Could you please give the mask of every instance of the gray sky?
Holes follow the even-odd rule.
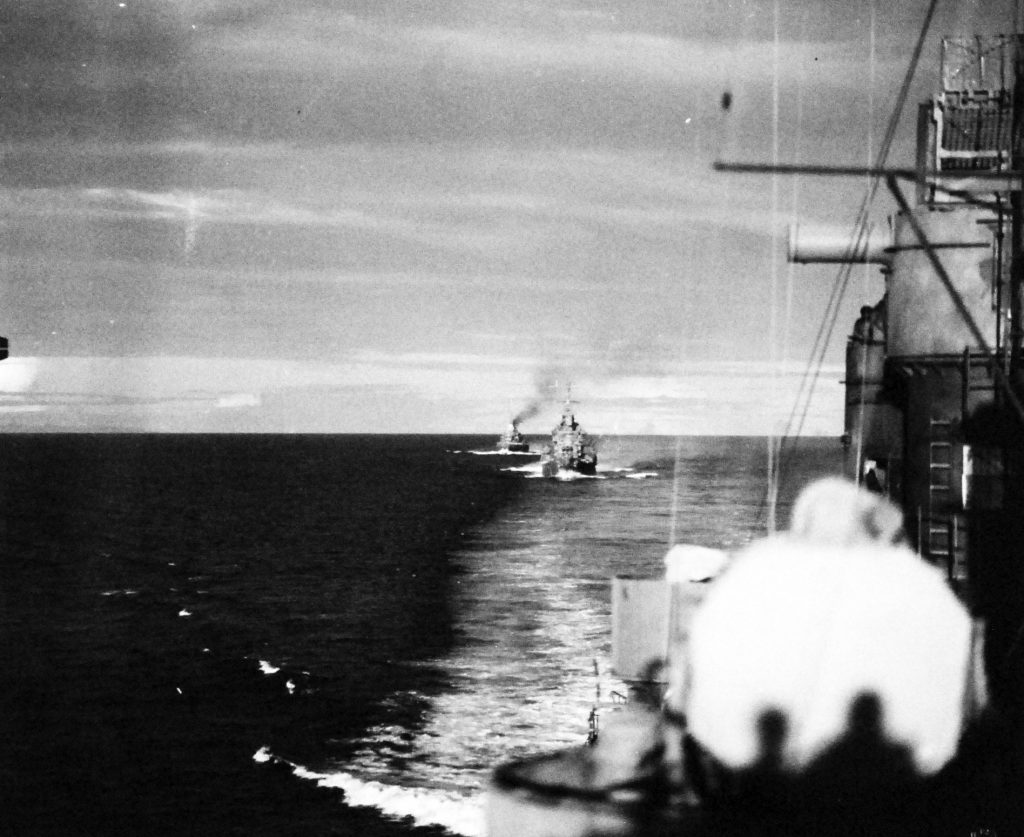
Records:
[[[713,160],[807,162],[866,164],[876,153],[928,5],[927,0],[652,0],[608,1],[274,0],[4,0],[0,17],[0,202],[0,332],[11,339],[12,358],[0,364],[0,427],[11,430],[500,432],[511,416],[540,397],[545,405],[522,429],[543,434],[557,418],[559,388],[571,379],[581,422],[594,433],[770,433],[783,429],[838,271],[785,265],[785,229],[791,218],[851,225],[866,184],[848,181],[736,176],[712,172]],[[911,164],[916,104],[935,87],[940,35],[1011,31],[1014,2],[944,2],[940,6],[890,162]],[[872,268],[853,277],[804,431],[840,434],[842,340],[861,305],[878,300],[883,282]]]

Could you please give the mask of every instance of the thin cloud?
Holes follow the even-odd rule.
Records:
[[[228,395],[220,396],[216,401],[216,407],[220,409],[233,409],[258,407],[262,400],[258,394],[250,393],[236,393]]]
[[[777,65],[783,81],[800,80],[801,67],[814,64],[822,84],[851,87],[858,85],[864,57],[846,42],[781,42],[779,49],[769,40],[730,37],[717,40],[668,36],[631,27],[612,14],[562,9],[552,13],[446,25],[402,24],[390,17],[375,18],[342,13],[324,14],[321,9],[296,9],[245,28],[226,28],[213,34],[217,47],[206,56],[225,70],[241,65],[247,70],[285,70],[304,75],[314,68],[322,79],[354,72],[405,72],[426,66],[447,73],[466,73],[489,78],[522,72],[587,72],[679,86],[722,81],[727,71],[731,81],[765,83]],[[880,75],[894,70],[898,54],[875,65]],[[879,52],[884,52],[885,34]]]
[[[418,403],[436,405],[436,421],[449,421],[448,426],[431,427],[430,432],[451,432],[501,424],[510,403],[518,405],[535,396],[537,370],[545,365],[539,359],[487,355],[361,352],[340,364],[177,357],[145,358],[37,358],[39,373],[31,391],[0,397],[0,412],[38,414],[40,422],[82,422],[90,415],[137,414],[154,426],[171,416],[200,415],[219,408],[250,417],[235,429],[259,430],[261,411],[284,399],[303,402],[372,393],[374,398],[406,398]],[[586,404],[587,426],[594,433],[633,432],[769,433],[786,420],[801,372],[797,364],[782,365],[774,378],[768,364],[679,364],[665,375],[573,378],[574,394]],[[836,386],[835,393],[823,388],[812,403],[806,432],[815,433],[838,426],[843,401]],[[358,423],[331,423],[321,418],[315,429],[337,432],[362,432],[373,428]],[[822,374],[838,377],[839,369],[829,367]],[[302,430],[300,419],[293,429]]]
[[[431,205],[429,217],[409,217],[399,201],[389,208],[378,200],[375,211],[352,206],[305,206],[278,201],[264,194],[237,190],[219,190],[196,193],[181,192],[153,193],[134,189],[73,187],[65,189],[29,189],[7,190],[1,198],[9,212],[23,216],[61,216],[175,222],[186,224],[220,224],[339,229],[376,233],[431,245],[485,253],[525,243],[509,227],[499,228],[489,221],[436,217],[444,208],[443,199]],[[338,203],[344,203],[345,195],[338,195]]]

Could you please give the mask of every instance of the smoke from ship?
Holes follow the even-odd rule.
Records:
[[[511,421],[512,427],[517,427],[523,422],[537,415],[546,404],[558,401],[562,390],[559,383],[570,379],[565,370],[550,365],[538,370],[535,376],[535,394],[525,407],[518,411]]]
[[[522,409],[512,418],[511,423],[513,427],[518,427],[519,424],[535,416],[540,410],[542,404],[535,400]]]

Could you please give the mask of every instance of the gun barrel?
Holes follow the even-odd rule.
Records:
[[[888,266],[891,257],[892,237],[888,230],[869,228],[857,239],[849,230],[834,227],[793,224],[789,227],[788,261],[799,263],[876,263]]]

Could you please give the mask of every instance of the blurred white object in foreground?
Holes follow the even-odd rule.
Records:
[[[786,732],[781,754],[788,769],[803,769],[849,731],[851,709],[859,697],[872,696],[880,705],[879,736],[907,748],[919,774],[933,774],[954,755],[972,693],[972,626],[970,616],[943,581],[941,574],[906,548],[892,545],[899,537],[900,517],[886,500],[834,479],[811,485],[794,508],[794,532],[758,541],[736,557],[728,572],[715,582],[693,619],[688,656],[690,674],[686,713],[691,734],[718,759],[731,768],[750,767],[761,755],[757,727],[766,713],[779,712],[785,718]]]
[[[724,568],[728,561],[728,554],[721,550],[695,545],[678,544],[672,547],[665,556],[666,579],[669,583],[706,582],[716,577]]]

